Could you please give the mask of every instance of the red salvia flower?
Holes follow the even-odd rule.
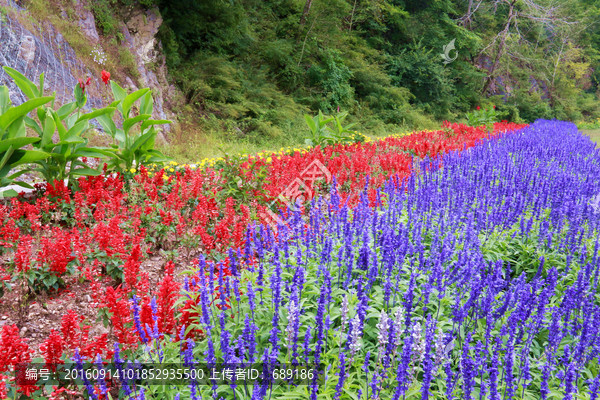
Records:
[[[44,355],[45,365],[53,371],[56,371],[56,364],[62,364],[63,362],[60,358],[63,352],[64,346],[63,340],[59,334],[56,330],[52,329],[50,334],[47,340],[40,345],[40,352]]]
[[[14,324],[12,325],[3,325],[0,337],[0,372],[8,371],[9,366],[17,364],[30,362],[31,358],[31,352],[27,343],[20,336],[18,327]]]
[[[125,282],[128,288],[133,289],[138,281],[138,278],[140,270],[141,260],[140,262],[141,254],[141,250],[139,245],[136,245],[133,249],[130,255],[125,263],[123,267],[123,271]]]

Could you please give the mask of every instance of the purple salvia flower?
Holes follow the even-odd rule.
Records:
[[[433,343],[434,334],[435,330],[435,322],[429,314],[426,328],[425,343],[426,343],[425,350],[425,356],[423,364],[423,381],[421,389],[422,396],[422,400],[427,400],[429,397],[429,390],[432,377],[432,370],[434,367],[434,361],[430,355]]]
[[[346,293],[342,299],[341,308],[341,331],[345,330],[346,325],[348,321],[349,316],[348,315],[349,311],[349,307],[348,296]]]
[[[101,375],[97,380],[100,391],[100,396],[101,394],[104,399],[106,397],[108,390],[106,384],[105,377],[104,379]],[[96,364],[98,370],[102,370],[105,368],[104,367],[101,356],[99,354],[97,355]]]
[[[309,366],[310,354],[310,342],[312,338],[311,331],[310,327],[309,329],[308,327],[305,333],[304,344],[304,354],[305,364]]]
[[[93,386],[87,378],[84,369],[83,365],[83,361],[80,355],[78,347],[74,354],[73,360],[76,364],[76,367],[81,375],[83,379],[82,379],[86,388],[91,399],[98,400],[98,398],[96,394]]]
[[[360,337],[361,339],[360,323],[358,317],[354,317],[350,323],[351,328],[349,338],[349,348],[351,356],[350,359],[350,364],[352,361],[357,352],[360,350],[361,346]]]
[[[395,328],[394,331],[395,335],[394,336],[394,340],[393,344],[397,347],[398,346],[402,343],[401,339],[402,333],[403,335],[404,330],[402,329],[403,323],[404,310],[402,306],[399,306],[396,311],[394,317],[394,321],[393,323]]]
[[[377,336],[378,340],[378,349],[379,347],[378,356],[378,362],[380,362],[385,354],[385,350],[387,346],[388,342],[388,333],[390,326],[390,322],[386,313],[383,309],[380,314],[380,318],[378,323],[376,325],[378,332]]]
[[[288,322],[287,326],[285,330],[286,334],[286,340],[288,348],[294,343],[294,339],[297,335],[299,326],[299,308],[294,298],[289,302],[288,309]]]
[[[336,386],[334,398],[334,400],[339,400],[344,384],[346,376],[345,356],[343,352],[340,352],[339,355],[340,369],[338,382]]]
[[[597,400],[600,392],[600,375],[597,375],[595,379],[591,380],[588,381],[590,394],[590,400]]]
[[[137,331],[144,344],[147,344],[149,340],[144,329],[141,324],[140,319],[140,310],[137,296],[134,294],[131,300],[132,303],[131,308],[133,310],[134,322]]]

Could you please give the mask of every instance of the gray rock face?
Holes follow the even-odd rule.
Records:
[[[33,61],[35,57],[36,45],[33,36],[23,36],[19,48],[18,57],[24,60],[29,67]]]
[[[95,23],[95,19],[91,11],[83,10],[80,17],[79,21],[79,25],[83,33],[95,43],[100,40],[96,27]]]
[[[47,23],[37,25],[33,31],[28,30],[9,14],[0,19],[0,65],[16,69],[37,84],[40,74],[44,72],[46,95],[56,91],[56,100],[58,104],[64,104],[73,100],[73,90],[79,78],[86,78],[92,76],[91,72],[78,61],[75,52],[53,26]],[[27,100],[4,70],[0,69],[0,85],[7,85],[13,104],[18,105]],[[101,80],[93,79],[92,84],[88,89],[88,107],[101,107],[103,102],[101,95]],[[0,4],[14,7],[15,12],[27,13],[21,7],[16,8],[14,3],[0,0]]]
[[[73,101],[73,91],[79,79],[86,79],[92,77],[91,86],[87,87],[88,101],[86,108],[99,108],[106,105],[107,89],[98,76],[94,76],[77,58],[76,53],[54,26],[47,22],[38,23],[31,32],[10,14],[0,18],[0,66],[5,65],[16,69],[37,84],[40,74],[44,72],[46,95],[56,91],[56,101],[58,105]],[[122,28],[124,42],[136,59],[139,75],[137,84],[128,77],[124,85],[129,90],[133,91],[140,87],[153,88],[155,104],[153,119],[172,119],[162,91],[170,87],[167,80],[165,61],[160,48],[160,44],[155,37],[163,21],[158,10],[143,11],[138,9]],[[77,0],[72,4],[80,17],[78,24],[85,35],[101,50],[101,42],[96,28],[93,14],[87,9],[85,0]],[[12,103],[17,105],[27,101],[25,97],[4,71],[0,68],[0,85],[8,85]],[[28,18],[27,11],[12,0],[0,0],[0,5],[10,7],[17,13],[22,13],[24,18]],[[161,127],[168,132],[169,124]]]

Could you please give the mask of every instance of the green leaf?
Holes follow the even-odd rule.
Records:
[[[87,101],[87,96],[86,96],[84,91],[79,84],[76,84],[75,88],[74,89],[74,94],[76,105],[77,108],[81,108],[84,107]]]
[[[41,128],[40,126],[35,120],[28,116],[27,115],[24,119],[25,125],[30,128],[32,129],[41,137],[43,133]]]
[[[113,95],[116,101],[122,101],[127,95],[126,91],[118,85],[115,81],[111,80],[110,82]],[[116,108],[116,104],[112,103],[114,104],[111,104],[111,107],[115,106]]]
[[[38,95],[39,97],[43,96],[44,88],[44,73],[41,73],[39,79],[39,86]]]
[[[38,97],[39,90],[38,90],[37,86],[24,75],[18,71],[14,69],[7,66],[2,67],[6,73],[13,78],[16,85],[20,88],[23,93],[27,98],[32,99]],[[43,81],[43,76],[39,78]]]
[[[310,116],[305,114],[304,117],[307,124],[313,133],[313,134],[317,131],[317,127],[315,122]]]
[[[56,112],[59,117],[61,121],[63,120],[73,112],[77,107],[77,106],[76,102],[73,102],[66,104],[59,108],[60,109]]]
[[[96,119],[100,124],[105,132],[114,137],[114,136],[116,132],[116,126],[112,118],[107,115],[101,115],[97,117],[96,118]]]
[[[48,144],[52,144],[53,135],[56,129],[56,124],[52,115],[51,109],[47,111],[43,126],[43,133],[41,137],[40,147],[45,148]]]
[[[144,88],[136,91],[129,95],[124,98],[121,104],[124,116],[127,117],[129,116],[129,112],[132,106],[139,98],[143,96],[151,90],[148,88]]]
[[[5,130],[16,120],[25,116],[34,109],[40,106],[49,102],[55,98],[49,96],[47,97],[42,97],[33,99],[26,102],[16,107],[9,108],[4,114],[0,115],[0,132]]]
[[[21,156],[17,162],[12,165],[14,166],[29,163],[33,163],[37,161],[47,159],[50,154],[46,152],[35,150],[19,150],[19,152],[23,152],[22,156]]]
[[[87,167],[81,167],[83,168],[79,168],[72,170],[71,170],[70,174],[72,175],[93,176],[97,176],[103,173],[100,171]]]
[[[18,181],[14,182],[13,183],[13,184],[21,187],[29,189],[33,189],[33,186],[32,186],[26,182]],[[28,172],[26,170],[22,172],[24,173]],[[11,177],[10,179],[15,179]]]
[[[128,132],[131,127],[137,123],[144,121],[151,117],[151,115],[147,114],[143,114],[132,118],[127,118],[123,123],[123,131]]]
[[[93,119],[107,114],[111,114],[117,109],[113,107],[106,107],[108,108],[104,108],[92,111],[92,112],[84,114],[77,119],[76,123],[83,121]]]
[[[75,138],[79,138],[82,133],[89,127],[87,120],[85,120],[75,124],[68,132],[67,130],[66,134],[61,137],[61,141],[63,141],[70,140]]]
[[[2,114],[8,109],[11,102],[10,100],[8,88],[7,86],[1,86],[0,89],[0,114]]]
[[[59,136],[61,138],[66,136],[67,131],[63,124],[61,119],[57,113],[53,111],[52,112],[52,116],[55,122],[57,130],[58,130]]]
[[[20,148],[30,144],[38,142],[41,138],[19,137],[15,138],[7,139],[0,141],[0,153],[6,151],[11,145],[14,148]]]
[[[0,198],[5,197],[3,198],[16,197],[18,196],[18,192],[17,192],[13,189],[9,189],[11,190],[0,191]]]
[[[153,99],[152,94],[153,93],[149,92],[148,93],[144,95],[141,99],[140,106],[140,113],[143,114],[152,114],[153,110]]]

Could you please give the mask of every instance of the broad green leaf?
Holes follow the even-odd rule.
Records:
[[[317,127],[315,121],[308,115],[304,115],[305,120],[307,124],[313,133],[313,134],[317,131]]]
[[[24,153],[20,158],[18,162],[14,165],[18,165],[28,163],[33,163],[37,161],[46,159],[49,155],[49,153],[37,150],[29,150],[25,151],[23,150],[19,150]]]
[[[77,109],[78,108],[83,108],[87,102],[87,97],[84,91],[79,84],[76,84],[74,90],[74,95]]]
[[[116,126],[113,120],[110,116],[106,115],[101,115],[97,117],[96,116],[96,121],[100,124],[105,133],[109,134],[113,138],[116,132]]]
[[[33,189],[33,186],[25,182],[19,181],[13,182],[14,185],[17,185],[25,188],[32,189]],[[28,171],[26,170],[22,172],[24,173]],[[11,179],[14,179],[12,176],[11,177]]]
[[[65,137],[67,131],[62,122],[62,120],[59,115],[55,112],[51,112],[56,125],[59,135],[60,138]]]
[[[75,124],[71,129],[70,128],[62,138],[61,136],[61,141],[64,141],[72,139],[77,137],[78,138],[89,126],[87,120],[85,120]]]
[[[1,86],[0,89],[0,114],[3,114],[8,108],[11,103],[8,88],[7,86]]]
[[[56,124],[52,115],[51,110],[48,110],[43,126],[43,133],[41,139],[40,146],[43,148],[52,143],[53,136],[56,129]]]
[[[8,198],[13,197],[17,197],[18,195],[18,191],[17,193],[14,189],[6,190],[2,191],[0,188],[0,198],[3,197]]]
[[[114,150],[105,148],[95,148],[97,147],[91,148],[85,147],[85,148],[77,150],[74,155],[78,157],[84,157],[101,158],[101,156],[107,156],[111,157],[114,156]]]
[[[40,126],[35,120],[28,116],[27,115],[24,119],[25,125],[30,128],[34,130],[41,138],[42,135],[42,130]]]
[[[47,97],[42,97],[33,99],[26,102],[16,107],[11,108],[7,110],[4,114],[0,115],[0,132],[5,130],[17,119],[25,116],[34,109],[38,107],[51,101],[54,98],[49,96]]]
[[[126,91],[118,85],[115,81],[111,80],[110,82],[113,95],[116,101],[122,101],[127,95]],[[114,103],[110,105],[112,107]]]
[[[5,137],[7,138],[26,137],[26,133],[25,124],[22,122],[24,121],[24,117],[20,117],[11,124],[8,129]]]
[[[10,170],[11,165],[7,165],[10,158],[13,155],[14,151],[14,147],[13,145],[9,145],[9,146],[5,151],[0,160],[0,169],[5,169],[5,165]],[[4,172],[4,175],[8,174],[8,170]],[[0,174],[1,177],[3,175],[1,174]]]
[[[73,102],[66,104],[59,108],[59,110],[55,113],[57,113],[61,121],[63,120],[73,112],[77,107],[77,106],[76,102]]]
[[[43,96],[45,79],[44,73],[41,73],[39,79],[39,84],[38,97],[39,97]]]
[[[107,107],[108,108],[104,108],[92,111],[92,112],[84,114],[77,119],[76,123],[86,120],[88,120],[96,118],[100,116],[108,114],[112,114],[116,109],[115,108]]]
[[[151,115],[147,114],[143,114],[132,118],[127,118],[123,123],[123,131],[128,132],[131,127],[137,123],[144,121],[151,117]]]
[[[139,98],[143,96],[151,90],[148,88],[144,88],[136,91],[131,94],[126,96],[121,103],[124,117],[129,117],[129,113],[132,106]]]
[[[17,138],[8,139],[0,141],[0,152],[4,152],[11,146],[18,149],[29,144],[38,142],[41,138],[25,137],[19,137]]]
[[[148,92],[141,98],[140,105],[140,113],[143,114],[152,114],[153,110],[153,100],[152,93]]]
[[[39,90],[38,90],[37,86],[24,75],[18,71],[10,67],[4,66],[3,68],[8,75],[12,77],[15,83],[20,89],[27,98],[32,99],[38,97]],[[44,82],[43,81],[43,77],[39,78]]]
[[[77,168],[73,170],[70,171],[71,176],[72,175],[93,176],[97,176],[103,173],[100,171],[87,167],[83,167],[81,168]]]

